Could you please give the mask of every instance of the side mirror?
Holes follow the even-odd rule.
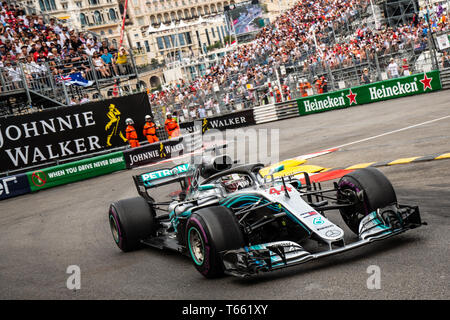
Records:
[[[272,175],[279,172],[284,170],[284,168],[285,170],[284,165],[279,165],[281,166],[278,166],[274,168],[273,168],[270,170],[268,175]]]
[[[213,189],[215,188],[215,185],[213,184],[204,184],[206,185],[202,185],[198,186],[198,190],[201,191],[203,191]]]

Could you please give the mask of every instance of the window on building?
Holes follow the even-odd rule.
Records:
[[[171,48],[171,45],[169,36],[165,36],[163,37],[164,39],[164,43],[166,48]]]
[[[200,38],[198,30],[196,30],[196,35],[198,43],[198,46],[201,48],[202,47]]]
[[[206,36],[207,38],[208,46],[212,45],[211,44],[210,38],[209,35],[208,29],[205,29]]]
[[[221,42],[223,42],[223,40],[219,30],[219,26],[216,27],[217,33]]]
[[[80,22],[82,26],[87,25],[87,22],[85,14],[81,13],[80,14]]]
[[[211,27],[211,30],[213,38],[215,38],[215,32],[213,27]]]
[[[176,35],[174,34],[170,36],[171,42],[173,46],[174,47],[178,47],[179,45],[177,38],[176,40]]]
[[[97,11],[94,11],[94,19],[95,23],[100,24],[101,24],[103,20],[101,15],[99,11],[95,10]]]
[[[109,8],[109,17],[111,21],[115,21],[117,18],[115,10],[111,8],[110,10]]]
[[[138,19],[137,17],[137,21],[139,25],[144,25],[145,22],[143,17],[139,17]]]
[[[57,8],[55,2],[55,0],[39,0],[39,4],[41,11],[49,11],[56,10]]]
[[[185,38],[184,39],[184,34],[178,34],[179,39],[178,39],[180,47],[181,46],[182,46],[186,45]]]
[[[156,41],[157,40],[158,49],[162,50],[164,49],[164,45],[162,37],[157,37]]]
[[[150,52],[150,48],[148,40],[145,40],[144,43],[146,50],[146,52]]]
[[[76,6],[80,8],[82,7],[82,2],[75,2]]]
[[[190,32],[185,32],[185,36],[186,38],[187,44],[192,44],[192,40],[191,37]]]

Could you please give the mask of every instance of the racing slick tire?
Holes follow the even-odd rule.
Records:
[[[196,269],[207,278],[215,278],[224,275],[224,267],[220,252],[227,250],[239,249],[245,245],[243,234],[237,221],[233,213],[230,209],[220,206],[213,206],[201,209],[192,214],[188,220],[186,226],[186,244],[188,253],[192,260]]]
[[[351,190],[353,194],[359,194],[362,190],[363,194],[362,199],[351,199],[356,201],[355,205],[339,209],[343,219],[352,232],[359,235],[359,226],[360,222],[365,216],[379,208],[383,208],[389,205],[397,203],[396,195],[391,183],[383,173],[377,169],[369,167],[354,171],[342,177],[338,183],[338,199],[342,199],[342,198],[346,191]]]
[[[146,200],[141,197],[136,197],[113,202],[110,206],[108,213],[108,217],[110,226],[114,241],[122,251],[127,252],[137,249],[141,247],[141,240],[149,237],[155,235],[156,230],[155,213],[152,207],[148,204]]]

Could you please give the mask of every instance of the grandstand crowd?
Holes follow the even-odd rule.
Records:
[[[26,14],[25,10],[17,5],[9,5],[5,2],[1,2],[0,7],[0,65],[4,81],[13,84],[12,89],[19,88],[23,74],[30,81],[51,74],[56,77],[61,76],[66,76],[72,73],[81,72],[84,77],[88,77],[88,73],[95,71],[99,78],[113,77],[125,73],[128,62],[128,55],[124,47],[118,49],[113,46],[108,46],[106,41],[99,41],[92,35],[77,31],[54,19],[50,19],[49,23],[45,23],[42,16],[35,14]],[[18,67],[21,62],[24,68]],[[91,58],[92,63],[88,63]]]
[[[360,12],[366,11],[370,5],[369,1],[361,0],[299,0],[296,5],[277,18],[270,26],[263,28],[251,43],[241,45],[223,57],[220,62],[213,66],[202,76],[189,83],[181,80],[164,90],[154,93],[151,97],[152,103],[158,105],[181,105],[185,115],[199,109],[195,107],[186,108],[186,106],[196,105],[205,100],[205,108],[214,110],[213,106],[217,104],[217,99],[214,95],[214,88],[218,87],[225,92],[223,100],[225,106],[232,106],[234,97],[242,96],[251,101],[256,99],[254,88],[275,77],[275,69],[282,65],[300,63],[304,73],[315,75],[318,69],[323,69],[327,66],[332,69],[353,66],[374,58],[374,55],[382,56],[408,48],[413,48],[417,52],[423,51],[427,46],[430,29],[434,32],[448,30],[449,26],[447,14],[440,6],[436,5],[426,14],[414,16],[410,24],[396,27],[383,26],[378,30],[371,29],[366,25],[362,25],[354,32],[337,42],[329,36],[332,32],[339,30]],[[289,99],[291,93],[281,78],[280,89],[273,84],[271,94],[276,96],[280,94]],[[314,82],[312,86],[316,94],[324,88]],[[314,78],[308,81],[320,81],[320,79]]]
[[[200,117],[204,112],[221,113],[219,105],[233,108],[234,98],[239,96],[253,102],[258,99],[254,89],[266,83],[269,79],[280,78],[275,71],[282,65],[300,65],[305,74],[316,75],[318,68],[322,70],[326,67],[333,69],[357,65],[377,56],[389,54],[407,48],[420,52],[426,48],[430,32],[449,30],[448,15],[442,7],[437,5],[424,13],[414,16],[408,25],[400,25],[396,27],[382,26],[376,30],[362,24],[358,28],[346,31],[345,26],[354,21],[359,13],[367,11],[370,2],[365,0],[299,0],[293,7],[282,14],[270,26],[263,27],[252,42],[236,46],[222,58],[220,62],[207,69],[206,74],[191,81],[180,80],[149,96],[153,106],[178,106],[178,110],[170,111],[181,111],[186,118]],[[118,49],[82,32],[78,32],[52,19],[47,24],[40,15],[30,15],[16,5],[9,5],[3,2],[0,6],[0,65],[4,78],[18,87],[24,72],[26,79],[32,80],[49,71],[55,77],[81,71],[85,75],[93,71],[101,78],[113,77],[126,71],[127,59],[126,50],[122,47]],[[280,94],[289,100],[290,94],[288,86],[281,81],[271,87],[276,95]],[[319,86],[312,86],[317,93],[325,89]],[[226,93],[218,97],[215,92],[220,91]],[[23,68],[19,68],[19,63],[23,63]],[[92,64],[84,63],[90,59]]]

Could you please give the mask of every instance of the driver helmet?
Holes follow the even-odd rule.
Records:
[[[228,193],[234,192],[240,189],[242,189],[248,186],[249,182],[238,174],[233,174],[225,176],[222,179],[222,184],[225,189]]]

